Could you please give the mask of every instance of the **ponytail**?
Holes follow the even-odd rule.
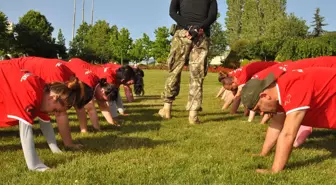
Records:
[[[78,78],[75,78],[71,81],[67,82],[67,87],[72,90],[77,91],[78,88],[79,91],[78,93],[79,97],[77,98],[83,99],[85,95],[85,88],[84,83],[78,80]]]
[[[63,106],[67,106],[69,110],[72,106],[74,106],[80,108],[81,108],[86,104],[92,99],[93,92],[91,88],[82,82],[77,79],[79,78],[75,78],[70,81],[65,83],[59,82],[54,82],[46,86],[45,91],[50,92],[52,92],[58,96],[58,100]]]

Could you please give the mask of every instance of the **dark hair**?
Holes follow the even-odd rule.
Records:
[[[106,97],[107,95],[107,100],[110,101],[115,101],[118,97],[118,88],[113,84],[107,83],[107,82],[105,78],[103,78],[99,80],[99,84],[102,89],[104,89],[104,93]]]
[[[92,88],[88,85],[82,82],[79,82],[83,84],[84,92],[84,96],[79,100],[78,101],[76,107],[80,109],[81,108],[83,107],[90,102],[93,98],[93,88]]]
[[[218,81],[221,82],[222,82],[223,79],[228,76],[227,74],[223,72],[219,72]]]
[[[120,81],[124,80],[124,83],[126,83],[126,82],[131,80],[135,78],[135,74],[134,69],[127,65],[125,65],[117,69],[116,74],[117,80]]]
[[[8,60],[12,58],[8,55],[5,55],[4,58],[4,60]]]
[[[233,82],[233,77],[229,76],[225,77],[224,77],[221,82],[225,85],[231,85]]]
[[[92,98],[93,94],[93,89],[88,86],[82,82],[77,79],[79,78],[74,78],[70,81],[65,83],[59,82],[54,82],[46,85],[44,89],[45,92],[51,92],[55,93],[58,97],[57,101],[59,101],[62,106],[67,106],[68,110],[69,109],[73,106],[78,107],[76,108],[81,108],[89,102]]]
[[[144,77],[144,73],[143,70],[138,67],[134,69],[135,77],[139,76]]]
[[[134,91],[137,96],[144,95],[145,91],[144,93],[144,84],[143,80],[144,74],[143,70],[139,69],[141,68],[137,68],[135,69],[134,70],[135,74],[134,85]]]

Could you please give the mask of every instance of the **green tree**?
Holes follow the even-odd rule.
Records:
[[[291,14],[282,18],[278,19],[269,25],[269,29],[267,29],[263,37],[268,39],[271,38],[282,40],[286,40],[287,38],[296,37],[306,37],[306,36],[308,32],[308,27],[306,24],[305,20],[303,20],[297,17],[292,13]]]
[[[255,53],[255,57],[256,57],[268,60],[273,60],[276,58],[277,54],[281,49],[286,40],[293,38],[305,38],[308,32],[308,27],[305,21],[297,17],[293,14],[277,19],[268,25],[263,36],[260,40],[259,49],[259,53]]]
[[[170,43],[169,36],[170,36],[168,28],[164,26],[165,27],[160,27],[155,30],[155,41],[152,43],[151,52],[150,51],[152,58],[153,56],[155,60],[160,63],[165,62],[166,62],[169,54],[170,47]]]
[[[26,54],[34,56],[48,57],[48,58],[52,57],[56,57],[57,52],[55,48],[55,41],[52,37],[52,33],[54,29],[51,24],[44,15],[39,12],[33,10],[29,10],[24,16],[19,18],[19,22],[14,29],[18,36],[17,37],[18,44],[17,49]]]
[[[98,20],[95,24],[90,30],[86,36],[87,38],[87,46],[86,46],[92,53],[94,55],[96,59],[100,60],[100,62],[106,62],[110,59],[109,48],[110,30],[111,32],[110,27],[108,23],[106,21],[102,20]]]
[[[6,15],[2,12],[0,10],[0,56],[6,53],[10,50],[10,46],[12,39],[12,32],[8,29],[9,27],[8,19]]]
[[[88,47],[88,41],[87,36],[91,28],[91,26],[85,22],[83,22],[77,30],[76,35],[72,41],[71,40],[70,45],[69,54],[71,58],[77,57],[87,61],[95,60],[94,59],[92,52]]]
[[[118,28],[116,25],[113,25],[110,30],[109,39],[109,43],[108,41],[109,47],[110,59],[115,60],[117,60],[116,50],[119,33]]]
[[[329,24],[324,23],[325,19],[324,17],[320,15],[320,8],[317,8],[315,13],[313,19],[312,25],[311,25],[313,28],[312,36],[314,37],[318,37],[319,36],[325,32],[325,30],[323,30],[323,26],[327,26]]]
[[[65,38],[63,34],[61,29],[59,29],[56,43],[56,47],[60,58],[64,59],[68,57],[67,56],[66,49],[67,51],[65,44]]]
[[[150,57],[151,57],[151,54],[152,42],[147,34],[144,33],[143,36],[142,40],[143,42],[144,56],[144,60],[146,60],[147,61],[147,65],[148,65],[148,61]]]
[[[259,13],[260,14],[262,21],[260,27],[261,31],[262,29],[262,34],[268,30],[270,25],[274,23],[273,22],[283,18],[286,16],[286,0],[260,0],[258,1]]]
[[[133,43],[130,50],[129,49],[129,54],[131,58],[135,61],[135,63],[139,62],[145,58],[145,56],[144,43],[142,38],[138,39],[136,39]]]
[[[242,16],[245,0],[226,0],[226,1],[228,8],[227,10],[225,19],[226,31],[227,38],[230,45],[232,44],[240,38],[242,22]]]
[[[61,29],[59,29],[58,33],[57,40],[56,44],[60,45],[65,46],[65,41],[66,41]]]
[[[250,40],[259,39],[262,34],[263,28],[263,22],[260,11],[259,2],[260,1],[252,0],[245,0],[245,2],[241,19],[241,38],[244,39]]]
[[[211,25],[211,31],[210,42],[211,42],[209,51],[208,55],[208,59],[210,60],[215,57],[221,55],[223,55],[226,49],[227,43],[225,33],[223,29],[222,30],[222,25],[218,22],[216,21],[215,23]],[[220,16],[220,14],[218,14],[218,19]]]
[[[120,60],[120,62],[123,66],[125,58],[126,59],[129,60],[129,54],[128,52],[132,44],[132,39],[131,39],[129,30],[125,28],[122,28],[119,33],[118,36],[118,38],[115,44],[115,54]]]

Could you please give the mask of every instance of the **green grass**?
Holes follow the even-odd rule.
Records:
[[[274,153],[264,158],[251,156],[251,154],[260,152],[267,126],[257,124],[261,118],[256,119],[254,123],[247,123],[247,118],[240,115],[231,115],[227,112],[220,112],[222,103],[214,97],[220,87],[216,80],[217,74],[209,74],[205,80],[204,91],[203,111],[200,115],[204,125],[188,125],[188,114],[184,109],[188,93],[188,72],[184,72],[181,87],[181,93],[173,105],[173,120],[162,120],[156,113],[162,105],[160,94],[163,88],[163,84],[167,73],[163,71],[145,71],[146,95],[137,99],[135,103],[126,103],[127,111],[132,115],[122,118],[126,121],[120,129],[116,129],[106,124],[102,117],[101,122],[104,131],[99,133],[80,134],[74,111],[71,114],[71,124],[74,140],[85,145],[83,151],[68,151],[61,154],[52,154],[48,148],[43,137],[39,131],[38,126],[34,126],[36,147],[40,158],[48,165],[56,169],[54,171],[42,173],[28,171],[22,153],[17,127],[0,130],[0,184],[85,184],[217,184],[281,184],[285,185],[294,184],[336,184],[336,141],[335,132],[324,130],[316,130],[307,142],[300,148],[294,150],[285,171],[275,175],[263,175],[255,173],[256,168],[271,167]],[[57,138],[59,145],[63,148],[60,136],[57,132]]]

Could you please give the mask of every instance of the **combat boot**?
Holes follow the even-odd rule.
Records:
[[[189,123],[192,124],[201,124],[200,120],[198,118],[198,111],[189,111]]]
[[[167,119],[171,119],[171,115],[172,103],[164,103],[164,107],[161,109],[160,109],[158,113],[162,118]]]

